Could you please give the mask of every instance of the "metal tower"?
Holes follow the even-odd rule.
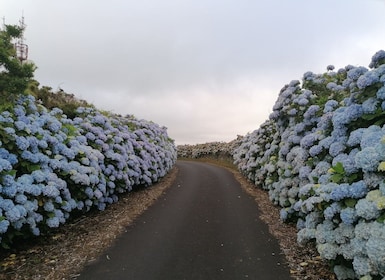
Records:
[[[16,55],[20,62],[21,63],[22,63],[28,59],[28,45],[24,43],[24,31],[26,26],[24,22],[24,17],[23,15],[21,19],[19,22],[20,26],[19,26],[22,30],[22,34],[20,38],[16,41],[15,45]]]

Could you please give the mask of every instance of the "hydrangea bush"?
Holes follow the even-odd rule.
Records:
[[[176,150],[173,140],[168,137],[166,128],[144,120],[138,120],[131,116],[124,117],[90,108],[78,108],[76,118],[68,119],[59,108],[49,110],[37,104],[32,96],[22,96],[12,110],[0,112],[0,242],[5,247],[10,244],[15,235],[39,235],[66,222],[74,215],[94,209],[104,210],[106,206],[118,200],[118,195],[140,186],[148,186],[156,182],[172,168],[176,160]]]
[[[182,145],[177,145],[178,158],[192,158],[194,159],[208,157],[216,158],[220,158],[220,157],[232,159],[234,149],[239,145],[242,138],[242,136],[238,136],[237,139],[233,140],[229,142],[210,142],[201,144],[189,145],[190,144]]]
[[[324,74],[305,73],[301,81],[293,81],[282,89],[269,118],[260,128],[245,136],[234,152],[234,161],[242,173],[255,183],[268,191],[271,200],[281,207],[281,218],[286,221],[296,222],[298,230],[298,241],[302,243],[314,241],[322,258],[330,260],[338,279],[383,279],[385,275],[385,89],[385,51],[379,51],[372,58],[369,68],[349,65],[334,72],[334,66],[329,65]]]

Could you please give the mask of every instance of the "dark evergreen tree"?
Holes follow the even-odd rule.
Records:
[[[24,93],[33,77],[33,74],[36,68],[34,64],[20,59],[17,55],[17,51],[14,42],[16,40],[22,38],[24,30],[23,27],[12,25],[4,25],[4,28],[0,32],[0,96],[2,100],[12,100],[16,95]]]

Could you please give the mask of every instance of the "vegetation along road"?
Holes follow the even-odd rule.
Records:
[[[267,226],[259,220],[257,206],[253,199],[242,190],[232,173],[223,168],[204,163],[183,161],[179,161],[177,165],[180,171],[173,184],[160,199],[130,226],[111,248],[107,249],[99,259],[85,268],[77,279],[233,279],[290,279],[290,274],[276,239],[269,234]]]

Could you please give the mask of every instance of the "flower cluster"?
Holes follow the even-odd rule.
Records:
[[[79,108],[75,119],[68,119],[59,108],[49,110],[37,104],[32,96],[21,96],[11,111],[5,111],[0,114],[0,241],[3,246],[10,244],[16,232],[27,235],[31,233],[37,235],[66,222],[74,212],[89,211],[92,207],[103,211],[107,205],[117,201],[119,193],[128,192],[134,187],[151,185],[165,175],[173,166],[176,160],[176,149],[173,141],[168,137],[166,128],[144,120],[138,120],[131,116],[122,117],[90,108]]]
[[[224,142],[210,142],[202,144],[188,145],[190,144],[180,145],[177,146],[178,158],[192,158],[194,159],[207,157],[220,158],[230,158],[231,160],[233,154],[233,150],[238,146],[243,136],[238,136],[238,138],[228,143]]]
[[[321,257],[333,261],[335,273],[339,279],[363,278],[376,279],[385,275],[385,182],[385,60],[385,51],[379,51],[373,56],[370,68],[350,66],[335,71],[332,65],[327,67],[327,72],[322,74],[305,73],[301,82],[295,80],[282,88],[269,119],[260,128],[244,137],[239,145],[234,151],[234,161],[240,171],[258,186],[268,190],[270,199],[281,208],[281,219],[297,223],[299,242],[315,241]]]

